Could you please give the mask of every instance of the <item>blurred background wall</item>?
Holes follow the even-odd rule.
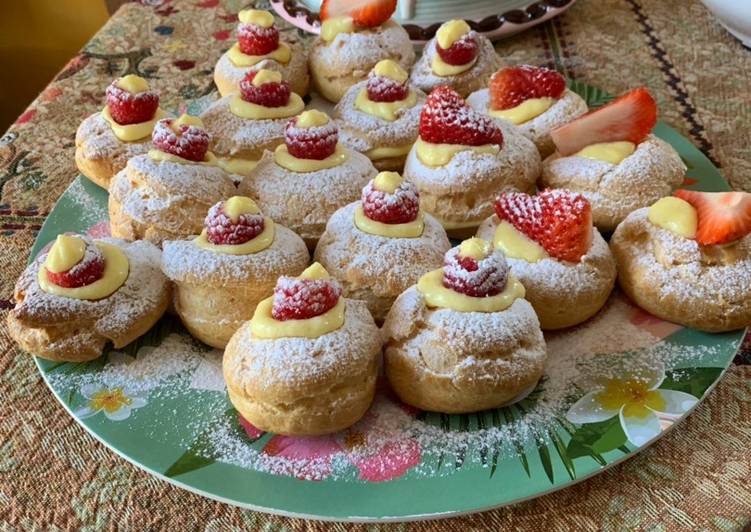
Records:
[[[0,135],[5,130],[64,65],[108,19],[108,5],[104,0],[0,0],[1,11],[0,18],[0,84]]]

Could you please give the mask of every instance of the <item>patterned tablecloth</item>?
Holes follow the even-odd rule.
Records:
[[[44,385],[30,357],[21,354],[6,334],[5,314],[11,306],[13,284],[25,265],[33,239],[53,204],[77,173],[73,159],[75,130],[82,119],[102,106],[105,88],[113,77],[133,72],[151,79],[166,108],[176,108],[182,100],[203,96],[214,90],[211,74],[214,63],[230,43],[237,12],[248,0],[146,0],[123,6],[36,99],[0,140],[0,324],[0,530],[45,529],[171,529],[176,530],[244,528],[255,530],[357,529],[351,525],[332,525],[248,512],[200,497],[156,479],[125,462],[85,433],[64,411]],[[557,68],[568,76],[617,93],[640,84],[647,85],[658,100],[662,119],[679,130],[719,166],[734,187],[751,191],[751,53],[730,37],[696,0],[581,0],[564,16],[497,45],[509,63],[525,62]],[[690,530],[740,530],[751,518],[751,345],[747,338],[747,347],[711,396],[680,427],[628,462],[571,488],[512,507],[463,518],[406,525],[362,526],[361,530],[471,530],[529,528],[534,530],[663,529]]]

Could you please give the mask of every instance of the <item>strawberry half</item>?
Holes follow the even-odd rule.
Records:
[[[348,16],[352,17],[354,24],[359,27],[368,28],[379,26],[388,20],[396,10],[397,0],[324,0],[320,9],[320,17],[322,21],[339,16]]]
[[[697,210],[698,226],[695,240],[701,245],[711,245],[722,244],[735,241],[745,237],[751,232],[751,194],[744,192],[729,192],[713,193],[692,191],[680,189],[673,194],[689,203]]]
[[[590,202],[583,196],[563,189],[547,189],[534,196],[522,193],[504,193],[496,200],[495,209],[499,218],[510,223],[519,231],[542,246],[549,255],[555,258],[571,262],[579,262],[589,249],[592,238],[592,214]]]
[[[469,146],[477,146],[489,144],[503,145],[503,136],[499,127],[489,118],[478,113],[468,106],[458,93],[445,85],[432,90],[421,112],[420,121],[420,136],[424,141],[432,143],[457,144]]]
[[[624,141],[629,141],[637,145],[645,139],[655,126],[657,117],[657,108],[654,100],[647,89],[642,87],[631,91],[602,107],[590,112],[571,122],[552,131],[551,136],[560,154],[564,156],[575,154],[586,146],[598,143]]]
[[[436,42],[435,47],[438,54],[445,63],[456,66],[468,64],[476,58],[479,52],[479,44],[476,32],[469,32],[457,40],[448,48],[444,49]]]
[[[513,108],[530,99],[547,97],[552,98],[560,98],[566,87],[565,79],[556,71],[541,67],[522,65],[524,66],[507,67],[500,70],[492,76],[489,87],[490,99],[490,105],[493,110],[503,110]]]

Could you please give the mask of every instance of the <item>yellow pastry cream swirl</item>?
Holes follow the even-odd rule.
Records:
[[[250,322],[251,332],[254,337],[268,339],[291,337],[317,338],[340,328],[344,323],[346,306],[344,298],[340,296],[336,305],[325,313],[308,319],[292,319],[283,321],[274,319],[272,315],[273,295],[259,303]],[[317,262],[307,268],[298,278],[303,279],[330,279],[330,274]]]
[[[332,17],[322,22],[320,36],[325,43],[329,43],[334,40],[336,36],[342,33],[355,33],[355,27],[352,17],[343,16],[338,17]]]
[[[193,240],[194,245],[215,253],[233,255],[248,255],[256,253],[268,248],[273,243],[275,235],[275,225],[272,219],[264,216],[264,226],[262,232],[246,242],[239,244],[214,244],[208,240],[207,230],[204,228],[200,235]],[[224,202],[222,210],[235,224],[243,214],[260,214],[260,210],[252,199],[242,196],[233,196]]]
[[[125,253],[117,246],[102,242],[95,242],[89,245],[95,245],[102,253],[105,263],[102,277],[88,285],[73,288],[63,287],[52,283],[48,277],[48,271],[54,273],[61,273],[67,271],[83,259],[86,251],[86,243],[82,238],[77,236],[59,235],[48,253],[44,263],[40,266],[37,278],[40,288],[45,292],[53,295],[84,300],[99,300],[109,296],[120,288],[125,282],[129,274],[129,262]]]
[[[525,297],[525,290],[522,284],[512,275],[507,276],[504,289],[499,293],[491,296],[475,297],[463,294],[445,286],[444,281],[445,269],[441,268],[424,274],[417,283],[417,289],[423,296],[428,307],[437,308],[445,308],[461,312],[500,312],[510,307],[516,299]],[[461,243],[458,252],[460,256],[473,258],[479,261],[489,256],[491,249],[490,244],[478,238],[471,238]]]
[[[680,198],[671,196],[662,198],[652,205],[648,211],[648,220],[655,225],[685,238],[694,239],[696,235],[698,224],[698,216],[695,208],[691,204]]]
[[[496,144],[490,144],[479,146],[471,146],[455,144],[441,144],[426,142],[419,137],[414,146],[419,160],[427,166],[434,167],[446,166],[456,154],[463,151],[473,151],[479,154],[486,154],[495,155],[500,152],[500,146]]]
[[[618,164],[635,151],[637,146],[634,143],[626,141],[598,143],[587,146],[574,155],[576,156],[607,162],[613,164]]]
[[[531,98],[512,108],[501,110],[488,109],[488,113],[492,116],[506,120],[516,125],[525,123],[542,114],[550,108],[557,100],[553,98],[547,97],[545,98]]]
[[[494,247],[502,251],[506,257],[524,260],[529,263],[534,263],[549,256],[543,247],[516,229],[512,224],[505,220],[501,220],[496,229],[493,241]]]

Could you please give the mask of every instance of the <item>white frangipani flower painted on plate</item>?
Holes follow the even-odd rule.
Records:
[[[80,390],[81,395],[88,401],[85,406],[78,409],[73,413],[80,419],[84,419],[95,415],[101,411],[110,421],[121,421],[127,419],[131,414],[133,409],[141,408],[147,404],[145,399],[133,394],[128,394],[120,387],[108,388],[100,384],[93,383],[84,385]]]
[[[619,375],[602,379],[599,388],[586,394],[573,405],[566,414],[566,418],[573,423],[580,424],[594,423],[608,420],[617,415],[624,432],[631,443],[637,446],[644,445],[693,407],[699,401],[696,397],[684,392],[659,388],[665,377],[664,368],[643,371],[637,373],[625,371]]]

